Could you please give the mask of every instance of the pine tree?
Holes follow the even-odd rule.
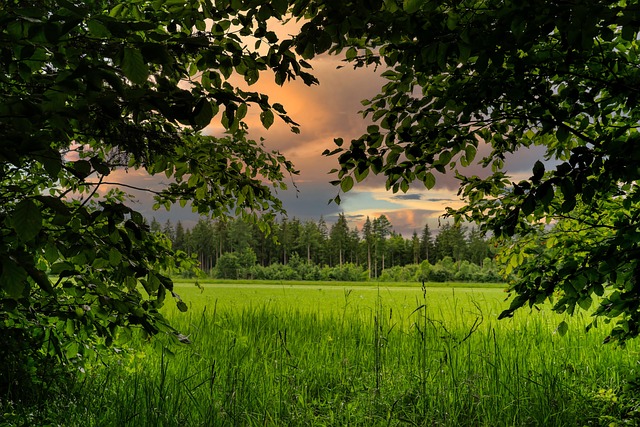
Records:
[[[179,220],[176,225],[175,232],[174,240],[173,241],[173,245],[174,249],[179,250],[186,250],[185,231],[183,225]]]
[[[428,222],[424,227],[421,237],[420,242],[420,250],[421,248],[420,260],[426,260],[433,264],[435,263],[435,257],[434,244],[429,225],[428,226]]]

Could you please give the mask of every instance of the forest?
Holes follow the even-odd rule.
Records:
[[[372,219],[367,217],[361,229],[350,224],[347,216],[341,213],[333,224],[327,223],[322,216],[317,220],[303,220],[284,217],[271,223],[271,233],[267,234],[255,224],[239,218],[228,220],[202,218],[191,228],[185,228],[180,220],[175,225],[168,219],[163,225],[153,218],[150,224],[151,231],[164,234],[172,243],[173,249],[182,251],[196,258],[202,271],[215,278],[230,279],[303,280],[331,280],[360,281],[372,279],[383,281],[430,281],[439,282],[454,281],[499,282],[502,278],[494,259],[496,248],[476,229],[444,222],[433,232],[427,223],[419,235],[416,231],[408,238],[395,231],[392,224],[384,214]]]

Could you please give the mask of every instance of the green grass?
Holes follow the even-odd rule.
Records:
[[[452,303],[473,306],[472,301],[482,302],[484,307],[492,310],[491,315],[505,307],[504,300],[507,296],[504,292],[505,284],[484,286],[465,284],[444,284],[440,286],[431,285],[423,289],[420,285],[394,284],[377,284],[354,282],[268,282],[257,283],[241,282],[201,283],[202,289],[195,286],[193,282],[177,282],[175,290],[189,306],[191,312],[200,312],[206,308],[210,310],[215,306],[224,311],[268,307],[275,309],[294,309],[302,312],[323,315],[343,315],[357,313],[369,315],[382,304],[385,309],[395,310],[398,317],[406,317],[421,304],[431,305],[435,307]],[[177,311],[172,303],[167,303],[167,314],[171,316],[176,315]]]
[[[150,344],[138,336],[127,344],[132,349],[124,360],[109,360],[88,372],[77,395],[55,422],[65,425],[106,426],[228,426],[262,425],[305,426],[309,425],[382,426],[561,426],[638,425],[634,393],[625,391],[626,378],[636,374],[639,347],[633,342],[625,349],[600,345],[607,330],[583,331],[584,318],[569,318],[570,330],[564,337],[554,331],[563,318],[546,310],[518,313],[514,319],[495,320],[507,303],[501,287],[426,287],[390,286],[281,283],[271,284],[205,283],[203,291],[186,282],[177,284],[176,290],[191,308],[185,315],[168,306],[165,314],[191,339],[192,345],[175,347],[162,337]]]

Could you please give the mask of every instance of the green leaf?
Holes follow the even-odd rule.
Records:
[[[110,18],[111,17],[118,17],[121,11],[125,5],[124,3],[120,3],[113,7],[109,13]]]
[[[84,160],[77,160],[71,164],[70,172],[74,174],[77,178],[83,179],[89,176],[92,171],[92,167],[90,161]]]
[[[65,355],[67,359],[72,359],[77,357],[79,348],[78,343],[75,341],[68,341],[65,347]]]
[[[67,336],[71,337],[74,335],[75,331],[75,327],[74,323],[72,319],[67,319],[65,323],[65,332]]]
[[[556,136],[559,142],[565,142],[569,139],[570,135],[570,134],[569,130],[567,126],[560,126],[556,132]]]
[[[561,211],[565,213],[570,213],[575,207],[577,202],[575,196],[568,196],[570,197],[565,197],[565,201],[562,203],[561,207]]]
[[[273,8],[277,14],[281,16],[284,15],[287,11],[289,6],[289,2],[286,0],[272,0],[270,3]]]
[[[578,305],[584,310],[589,310],[589,309],[591,306],[593,301],[591,297],[587,295],[587,296],[584,297],[579,299],[578,301]]]
[[[62,161],[59,156],[46,156],[41,159],[41,161],[45,169],[51,178],[56,179],[58,178],[58,175],[62,169]]]
[[[453,14],[449,14],[447,18],[447,20],[446,24],[448,29],[451,30],[455,30],[458,25],[458,17]]]
[[[435,186],[436,182],[436,179],[432,172],[427,172],[424,177],[423,181],[427,189],[431,189]]]
[[[449,150],[445,150],[441,152],[439,157],[437,163],[438,164],[443,166],[448,165],[451,160],[452,156],[452,154]]]
[[[50,273],[53,275],[57,275],[63,273],[63,272],[70,273],[75,273],[76,269],[76,266],[69,262],[65,261],[61,261],[53,264],[52,265],[50,269]]]
[[[355,177],[357,182],[362,182],[368,175],[370,171],[371,170],[367,167],[363,168],[364,169],[357,168],[354,172]]]
[[[349,61],[351,61],[356,58],[357,54],[357,49],[354,47],[350,47],[347,51],[345,55],[346,59]]]
[[[117,249],[113,248],[112,247],[109,251],[109,261],[112,266],[117,266],[121,263],[122,259],[122,255]]]
[[[42,217],[40,207],[30,199],[25,199],[18,204],[15,209],[12,216],[12,225],[18,236],[21,241],[25,242],[32,241],[42,228]]]
[[[58,250],[56,246],[50,242],[49,241],[45,247],[45,249],[44,256],[48,263],[52,264],[53,263],[59,258],[59,254]]]
[[[27,278],[27,273],[24,269],[8,258],[2,258],[2,272],[0,275],[0,287],[7,295],[10,298],[19,299],[23,294],[27,284],[26,280]]]
[[[536,193],[537,200],[538,200],[545,206],[549,206],[553,199],[555,194],[554,189],[550,182],[547,181],[539,187]]]
[[[95,19],[92,19],[87,22],[87,26],[91,35],[98,38],[107,38],[111,36],[111,34],[107,28],[99,21]]]
[[[188,311],[188,306],[183,302],[185,301],[180,300],[178,301],[177,302],[177,307],[179,311],[184,312]]]
[[[561,336],[565,336],[568,331],[568,324],[564,321],[562,321],[558,326],[556,330],[557,333]]]
[[[260,115],[260,119],[263,125],[266,129],[270,128],[274,122],[274,115],[272,111],[270,110],[263,110]]]
[[[347,176],[342,179],[340,186],[342,191],[346,193],[352,189],[354,185],[354,180],[351,176]]]
[[[111,171],[107,163],[106,163],[96,156],[95,156],[90,159],[90,163],[91,165],[96,171],[97,172],[102,175],[109,175]]]
[[[145,283],[147,283],[145,287],[147,291],[150,295],[155,295],[158,290],[162,284],[158,277],[154,274],[149,274]]]
[[[602,284],[598,283],[596,283],[593,288],[595,294],[599,297],[601,297],[604,293],[604,288]]]
[[[471,53],[471,49],[469,45],[465,43],[459,43],[458,46],[459,52],[459,56],[458,60],[462,63],[465,63],[469,58]]]
[[[201,129],[209,125],[214,115],[214,110],[211,104],[207,99],[203,98],[197,104],[194,110],[194,122],[197,128]]]
[[[545,170],[545,166],[542,162],[538,160],[534,165],[533,170],[533,178],[534,180],[538,180],[542,178],[544,174]]]
[[[237,109],[235,113],[235,120],[240,121],[246,117],[248,111],[248,107],[246,103],[239,103]]]
[[[631,41],[636,41],[638,29],[636,25],[635,25],[628,24],[624,26],[622,30],[621,35],[624,40]]]
[[[466,162],[468,165],[472,163],[477,153],[477,148],[473,145],[467,145],[465,148],[465,152]]]
[[[522,213],[526,216],[530,215],[535,210],[536,202],[533,193],[529,193],[525,199],[523,201],[521,205],[521,209]]]
[[[125,47],[124,50],[122,64],[122,71],[129,80],[135,84],[144,84],[147,80],[149,76],[149,69],[147,65],[144,61],[140,50],[128,47]]]
[[[418,11],[421,7],[423,3],[423,0],[404,0],[403,3],[403,8],[406,13],[412,14]]]

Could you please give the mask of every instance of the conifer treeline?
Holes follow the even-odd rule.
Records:
[[[225,254],[250,254],[247,263],[266,268],[275,265],[286,266],[292,263],[334,268],[342,268],[348,265],[359,267],[370,278],[380,278],[384,271],[390,272],[401,267],[422,265],[444,266],[458,270],[467,266],[485,266],[490,263],[490,269],[494,271],[492,247],[477,230],[443,223],[434,234],[427,223],[419,234],[415,231],[409,239],[394,231],[391,223],[384,214],[374,219],[367,218],[361,230],[350,226],[344,214],[340,214],[336,223],[328,225],[322,217],[317,221],[284,218],[272,225],[272,233],[276,238],[266,235],[254,224],[237,219],[229,221],[202,219],[191,229],[185,228],[179,220],[174,226],[169,219],[163,226],[153,218],[151,225],[153,231],[162,232],[171,239],[174,248],[197,256],[202,269],[206,272],[213,272],[216,265],[220,276],[219,259],[225,261]],[[492,271],[491,278],[498,279],[497,273]]]

